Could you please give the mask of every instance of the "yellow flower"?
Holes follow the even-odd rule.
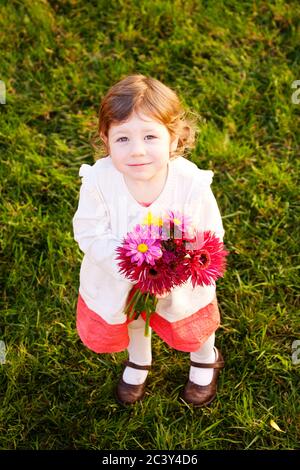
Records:
[[[147,215],[145,217],[143,221],[143,223],[144,225],[161,226],[163,225],[163,221],[162,217],[158,217],[153,215],[151,211],[149,211]]]

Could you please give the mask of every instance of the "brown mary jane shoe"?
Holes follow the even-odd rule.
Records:
[[[129,361],[124,361],[124,368],[121,377],[118,383],[116,393],[116,397],[119,403],[127,405],[133,404],[138,401],[142,400],[145,394],[145,390],[147,381],[147,377],[144,383],[137,385],[125,383],[123,379],[123,374],[125,367],[129,367],[141,370],[150,370],[152,365],[144,365],[146,366],[138,365]]]
[[[203,386],[196,384],[189,380],[186,385],[182,394],[184,401],[196,407],[201,407],[209,405],[214,399],[216,395],[217,391],[217,384],[218,378],[220,371],[224,366],[224,360],[220,351],[216,347],[215,349],[217,360],[213,363],[197,363],[193,361],[190,361],[191,366],[195,367],[204,368],[212,368],[214,369],[212,381],[207,385]]]

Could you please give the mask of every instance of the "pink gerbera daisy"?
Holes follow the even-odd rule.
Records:
[[[176,211],[167,211],[167,212],[164,218],[164,226],[167,227],[171,238],[180,239],[189,236],[192,225],[192,221],[191,217],[183,214],[178,210]]]
[[[118,247],[116,251],[117,251],[119,255],[118,259],[124,259],[124,255],[130,257],[131,263],[141,266],[143,262],[151,265],[155,265],[155,260],[159,259],[162,255],[162,251],[160,247],[161,242],[159,239],[151,238],[150,231],[147,226],[143,226],[137,225],[132,232],[128,233],[121,247]]]

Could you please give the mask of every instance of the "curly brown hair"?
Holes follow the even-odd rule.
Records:
[[[103,137],[108,138],[108,132],[111,125],[126,121],[130,117],[133,112],[143,112],[166,126],[169,132],[172,141],[177,135],[179,137],[177,149],[170,154],[171,159],[180,156],[184,156],[185,151],[195,148],[195,137],[197,130],[197,119],[193,116],[191,112],[186,110],[181,103],[176,93],[170,88],[158,80],[141,74],[135,74],[127,76],[112,86],[102,100],[100,105],[97,135],[92,141],[93,146],[97,153],[108,155],[110,153]]]

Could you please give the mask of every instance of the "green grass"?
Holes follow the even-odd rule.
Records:
[[[0,340],[5,341],[7,352],[6,363],[0,365],[0,449],[297,449],[300,441],[299,366],[292,363],[292,342],[300,337],[298,256],[299,248],[299,126],[300,104],[292,104],[292,82],[300,78],[300,9],[297,1],[226,1],[212,2],[140,0],[136,1],[2,1],[0,5],[0,77],[7,87],[7,103],[0,106],[1,200],[1,272],[2,296]],[[188,376],[189,362],[188,354],[169,349],[157,336],[153,337],[153,367],[145,401],[128,409],[120,407],[114,399],[114,391],[126,354],[98,355],[88,350],[79,340],[75,327],[75,314],[81,254],[72,236],[72,218],[77,207],[79,184],[78,170],[82,163],[92,163],[94,156],[90,142],[94,133],[99,100],[111,85],[128,74],[138,72],[156,77],[177,90],[184,103],[201,116],[198,143],[190,158],[202,168],[215,171],[212,187],[223,216],[226,246],[230,252],[228,270],[224,278],[218,281],[218,296],[223,323],[217,334],[217,343],[226,358],[226,367],[221,376],[219,396],[208,409],[193,409],[177,398]],[[274,429],[269,423],[275,421],[283,432]]]

